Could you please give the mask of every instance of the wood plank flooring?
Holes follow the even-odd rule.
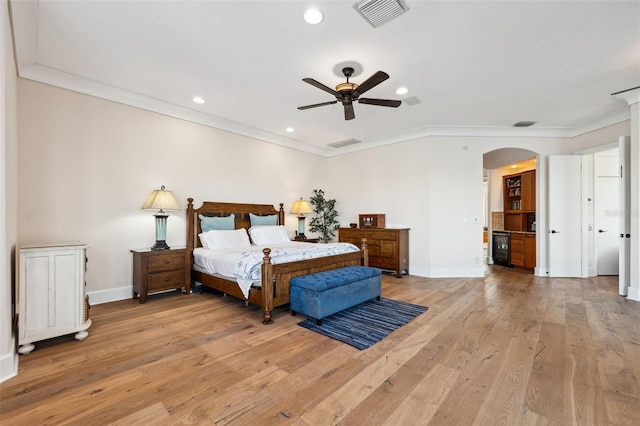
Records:
[[[385,297],[428,306],[428,311],[364,352],[299,327],[300,316],[292,317],[287,309],[276,310],[272,326],[261,325],[261,311],[238,300],[209,293],[185,295],[173,293],[150,296],[144,306],[131,299],[92,307],[90,313],[93,323],[86,341],[76,342],[72,335],[37,343],[33,353],[21,356],[18,376],[0,384],[0,422],[4,425],[72,424],[77,425],[257,425],[635,425],[640,424],[640,303],[617,296],[617,277],[598,277],[590,279],[542,278],[504,267],[490,266],[484,278],[442,279],[383,276],[383,293]]]

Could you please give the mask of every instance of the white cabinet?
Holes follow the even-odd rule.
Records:
[[[85,290],[86,245],[75,242],[66,244],[48,245],[31,245],[21,247],[19,257],[19,293],[18,298],[19,354],[29,354],[34,348],[33,342],[39,341],[63,335],[74,333],[77,340],[84,340],[87,336],[91,321],[88,317],[88,301]]]

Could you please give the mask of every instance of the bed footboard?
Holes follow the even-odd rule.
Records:
[[[363,237],[361,251],[349,253],[278,264],[272,264],[270,256],[271,250],[267,247],[263,251],[262,277],[261,275],[262,287],[261,291],[263,314],[263,324],[272,324],[272,312],[274,307],[289,304],[289,296],[290,280],[295,277],[347,266],[357,265],[368,266],[368,252],[365,238]]]

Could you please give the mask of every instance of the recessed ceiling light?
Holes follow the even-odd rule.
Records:
[[[294,128],[290,127],[288,127],[287,126],[286,131],[290,133],[294,132]]]
[[[192,99],[194,103],[200,104],[204,104],[205,102],[205,100],[201,97],[197,96]]]
[[[323,15],[319,10],[312,8],[307,10],[304,14],[304,20],[309,24],[314,25],[318,24],[323,21],[324,16]]]
[[[398,95],[403,95],[408,93],[408,89],[405,87],[399,87],[396,91],[395,93]]]

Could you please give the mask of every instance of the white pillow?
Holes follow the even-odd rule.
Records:
[[[291,242],[287,234],[285,226],[254,226],[249,229],[249,235],[253,244],[258,245],[263,245],[278,244],[289,243]]]
[[[245,248],[251,247],[251,244],[245,228],[242,228],[234,230],[212,230],[198,234],[203,247],[211,250]]]

